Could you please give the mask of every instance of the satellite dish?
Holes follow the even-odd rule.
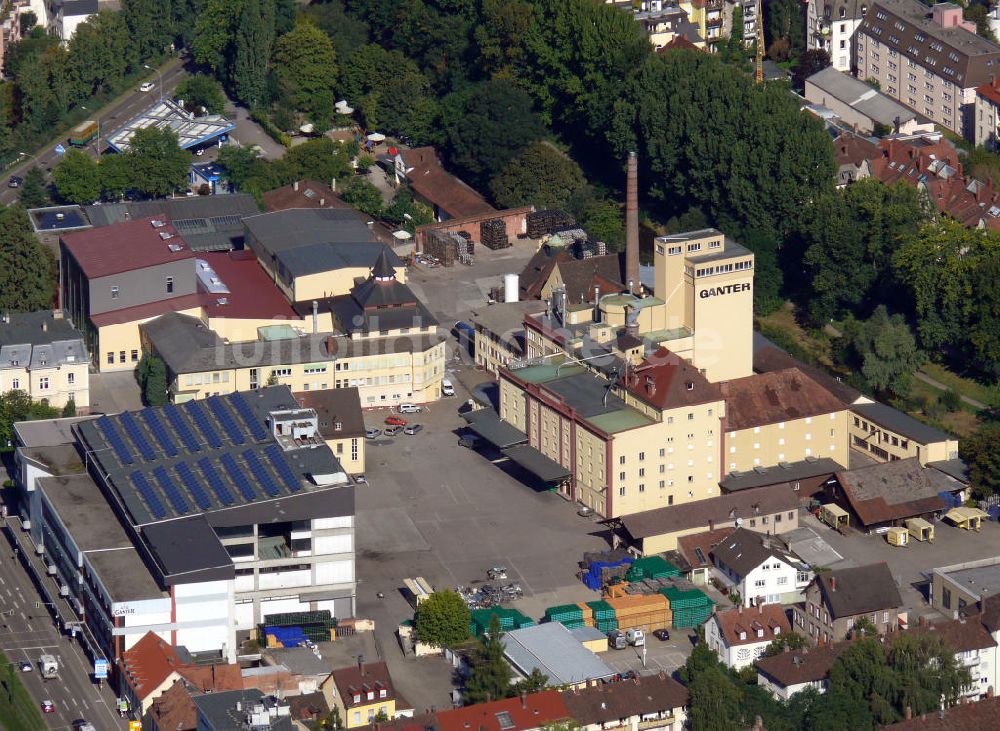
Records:
[[[737,528],[741,527],[743,523],[743,519],[741,518],[737,518],[735,522],[735,524]]]

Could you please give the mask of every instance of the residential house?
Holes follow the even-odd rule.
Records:
[[[883,731],[971,731],[993,729],[996,725],[997,718],[1000,713],[1000,697],[991,697],[976,703],[964,703],[936,712],[914,716],[908,707],[903,721],[883,727]]]
[[[260,690],[254,689],[205,694],[192,697],[197,710],[197,731],[242,731],[246,729],[268,729],[268,731],[293,731],[290,707],[287,702],[272,696],[265,696]]]
[[[66,42],[71,40],[80,24],[84,22],[98,12],[98,0],[50,0],[48,12],[48,23],[50,33]]]
[[[872,175],[871,162],[881,155],[881,148],[862,136],[844,130],[834,141],[835,153],[835,161],[838,168],[838,172],[836,184],[837,188],[843,188],[852,183]]]
[[[398,151],[394,157],[379,160],[383,164],[389,166],[397,185],[404,183],[413,191],[415,199],[427,205],[433,210],[436,222],[488,214],[497,212],[480,194],[461,180],[445,170],[434,147],[425,146]]]
[[[737,528],[730,526],[683,536],[677,540],[677,552],[680,558],[687,562],[689,569],[690,579],[694,585],[707,585],[713,567],[712,550],[731,535]]]
[[[435,731],[468,731],[473,728],[482,731],[536,731],[569,722],[572,717],[565,701],[565,695],[554,690],[545,690],[537,693],[523,694],[518,697],[466,706],[436,713]]]
[[[645,31],[651,43],[658,52],[671,46],[677,40],[681,40],[693,48],[704,48],[704,41],[698,30],[698,26],[690,21],[687,10],[680,7],[675,0],[643,0],[637,3],[620,0],[605,0],[607,4],[612,4],[626,12],[630,12],[635,20]]]
[[[793,651],[789,649],[775,655],[758,659],[756,663],[758,674],[758,686],[764,689],[777,699],[786,702],[795,694],[810,688],[822,694],[828,689],[828,673],[838,657],[850,646],[850,641],[825,644]]]
[[[61,310],[21,313],[4,313],[0,318],[0,392],[23,391],[34,400],[48,403],[51,407],[62,408],[72,401],[78,413],[87,413],[90,405],[89,386],[89,358],[83,336],[64,315]]]
[[[928,15],[927,6],[917,0],[873,0],[854,36],[856,75],[860,79],[877,81],[882,91],[951,131],[973,140],[976,89],[989,83],[1000,57],[1000,45],[977,35],[974,22],[964,20],[961,6],[948,2],[937,2]]]
[[[378,715],[390,719],[396,717],[398,712],[406,708],[405,701],[400,704],[400,698],[392,683],[387,665],[383,661],[366,662],[361,658],[356,666],[335,669],[327,680],[323,682],[320,689],[329,707],[338,709],[345,728],[351,729],[369,725]]]
[[[586,687],[563,691],[562,696],[569,714],[577,723],[582,731],[607,731],[614,728],[629,731],[679,731],[686,727],[689,696],[687,689],[664,672],[654,675],[644,675],[622,682],[606,684],[592,684]]]
[[[142,715],[148,711],[154,700],[176,683],[181,677],[180,670],[183,663],[172,645],[152,632],[148,632],[119,658],[119,667],[121,682],[120,694],[129,701],[129,707],[136,710]]]
[[[532,257],[519,275],[520,300],[549,299],[554,288],[565,288],[567,303],[574,304],[593,301],[595,290],[601,294],[616,294],[626,290],[624,268],[624,258],[618,254],[578,258],[571,248],[542,246]]]
[[[176,682],[152,701],[145,715],[150,731],[197,731],[197,709],[192,698],[192,692],[184,682]]]
[[[762,604],[791,604],[802,600],[802,592],[812,579],[814,574],[806,563],[789,551],[777,538],[740,527],[712,549],[712,557],[717,568],[734,584],[744,606],[749,607]]]
[[[806,4],[806,49],[824,50],[829,53],[833,69],[842,72],[853,72],[854,67],[852,47],[854,34],[864,17],[870,4],[870,0],[810,0]]]
[[[897,525],[910,518],[928,518],[944,510],[945,504],[939,494],[944,488],[942,482],[949,479],[934,469],[921,467],[915,456],[906,459],[870,465],[850,470],[838,471],[826,486],[825,502],[834,502],[850,513],[852,525],[861,530],[875,531],[879,528]]]
[[[768,645],[783,634],[789,634],[792,630],[783,606],[779,604],[760,604],[753,608],[746,609],[741,605],[729,610],[715,612],[704,624],[705,640],[709,648],[716,652],[721,662],[729,668],[737,670],[752,664],[763,655]]]
[[[793,608],[793,619],[796,630],[812,639],[815,645],[844,639],[859,620],[866,619],[872,623],[880,636],[896,631],[898,627],[900,610],[903,604],[894,578],[886,564],[882,562],[858,567],[846,568],[818,574],[805,590],[805,601]]]
[[[991,696],[997,686],[998,674],[998,643],[990,630],[984,623],[982,614],[974,615],[932,624],[923,622],[923,616],[918,620],[918,624],[910,629],[912,633],[940,636],[954,652],[957,664],[969,670],[971,680],[970,684],[962,688],[962,699],[977,701]]]
[[[315,410],[319,421],[319,432],[348,474],[357,475],[365,472],[365,426],[358,388],[344,388],[307,391],[295,394],[296,399],[303,408]]]

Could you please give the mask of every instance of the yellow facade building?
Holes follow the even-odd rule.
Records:
[[[327,680],[320,687],[329,707],[338,709],[344,727],[349,729],[367,726],[373,722],[376,717],[383,717],[390,720],[396,717],[397,711],[410,710],[398,706],[399,697],[395,690],[385,662],[365,662],[360,658],[357,666],[335,669]]]
[[[0,392],[23,391],[35,401],[42,401],[55,408],[63,408],[71,401],[79,414],[89,411],[89,356],[82,336],[64,316],[62,310],[25,313],[3,314],[0,320]]]

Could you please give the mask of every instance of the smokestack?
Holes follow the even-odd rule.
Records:
[[[314,300],[312,302],[312,331],[315,335],[318,331],[318,307],[319,309],[318,301]]]
[[[628,157],[627,172],[626,211],[626,278],[629,282],[631,293],[637,295],[641,288],[639,272],[638,200],[637,163],[637,156],[635,152],[631,152]]]

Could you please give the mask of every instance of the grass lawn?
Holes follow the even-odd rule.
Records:
[[[5,731],[37,731],[46,727],[35,701],[28,692],[6,657],[0,652],[0,727]]]
[[[768,331],[773,329],[779,331],[792,340],[803,351],[808,354],[811,359],[828,367],[832,366],[829,337],[822,333],[808,331],[797,322],[794,305],[787,301],[783,307],[767,316],[756,318],[763,335],[768,336]],[[784,347],[784,343],[778,342],[779,347]]]
[[[961,408],[954,412],[943,411],[937,415],[931,416],[917,410],[909,411],[910,415],[921,421],[946,430],[962,438],[970,435],[980,425],[974,408],[963,403]],[[923,397],[930,403],[936,403],[943,392],[921,381],[913,379],[910,396],[914,398]]]
[[[990,388],[976,381],[958,375],[940,364],[927,362],[920,370],[928,376],[936,380],[963,395],[987,404],[991,401],[992,394]]]

